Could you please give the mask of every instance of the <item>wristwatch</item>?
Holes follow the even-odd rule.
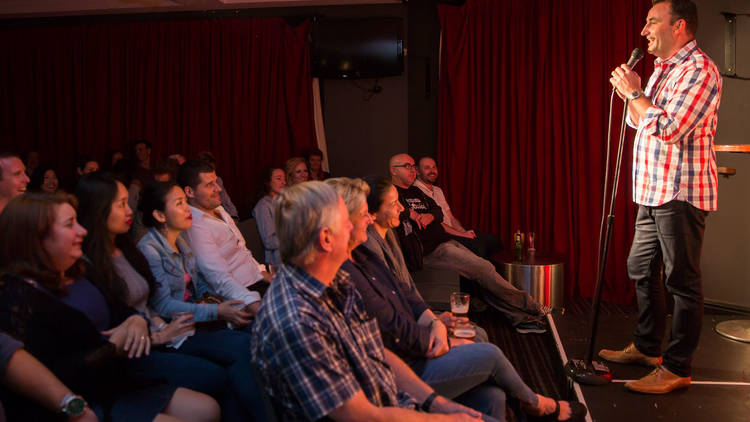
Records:
[[[640,90],[636,90],[631,93],[629,97],[629,100],[632,101],[642,96],[643,94]]]
[[[60,403],[59,407],[61,413],[67,417],[75,417],[79,416],[84,413],[84,408],[88,405],[84,398],[80,396],[71,393],[67,393],[63,398]]]

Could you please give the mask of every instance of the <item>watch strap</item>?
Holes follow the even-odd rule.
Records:
[[[421,405],[420,408],[425,412],[429,412],[429,410],[432,404],[437,396],[437,394],[434,390],[424,401]]]

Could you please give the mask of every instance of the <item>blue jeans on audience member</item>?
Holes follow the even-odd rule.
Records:
[[[475,343],[451,348],[449,352],[437,358],[419,361],[414,366],[423,368],[419,375],[421,379],[434,388],[437,393],[441,395],[473,408],[501,421],[505,421],[505,401],[506,395],[535,406],[538,401],[536,394],[524,383],[504,354],[497,346],[487,343]]]
[[[250,420],[264,421],[268,418],[264,413],[263,390],[256,380],[251,367],[250,356],[250,335],[244,331],[223,329],[218,331],[199,330],[192,336],[187,339],[175,353],[196,356],[211,361],[225,368],[232,389],[249,416],[243,420]]]
[[[228,373],[223,367],[205,359],[196,356],[174,354],[162,349],[156,350],[152,349],[149,355],[128,360],[127,370],[137,379],[165,381],[175,386],[182,387],[210,395],[220,400],[227,395]]]

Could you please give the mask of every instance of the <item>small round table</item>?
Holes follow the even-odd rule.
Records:
[[[541,304],[558,308],[563,306],[564,290],[564,266],[565,256],[537,251],[526,252],[521,262],[514,262],[512,251],[507,251],[494,257],[499,264],[500,272],[503,277],[517,288],[526,292]]]

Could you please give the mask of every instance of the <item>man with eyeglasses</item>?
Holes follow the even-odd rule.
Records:
[[[398,154],[390,158],[389,166],[392,182],[396,186],[404,211],[400,214],[401,225],[396,229],[402,242],[413,230],[421,243],[423,255],[422,264],[425,268],[456,271],[464,277],[475,280],[491,294],[484,298],[491,305],[505,314],[519,333],[542,333],[546,331],[545,315],[548,311],[526,293],[517,289],[496,272],[494,265],[489,261],[478,256],[455,240],[442,228],[443,213],[439,205],[414,185],[417,169],[414,159],[407,154]],[[406,245],[401,245],[407,262],[418,263],[419,258],[414,256],[414,249]]]

